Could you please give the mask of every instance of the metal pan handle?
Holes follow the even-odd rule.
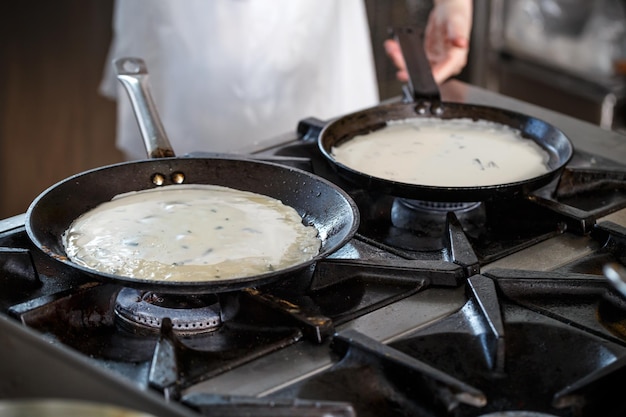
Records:
[[[441,98],[438,86],[434,79],[432,72],[424,47],[424,30],[416,27],[404,27],[394,28],[394,33],[402,51],[408,74],[409,80],[408,84],[413,101],[417,102],[421,100],[425,100],[433,102],[440,102]]]
[[[114,59],[113,63],[118,79],[124,87],[128,95],[132,105],[146,149],[149,158],[155,158],[174,157],[175,155],[169,140],[165,132],[149,89],[147,67],[144,61],[139,58],[129,57]]]

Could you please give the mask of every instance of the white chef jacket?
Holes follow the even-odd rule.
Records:
[[[146,152],[128,99],[114,75],[111,61],[115,58],[133,56],[143,58],[148,66],[151,91],[167,134],[177,155],[198,151],[213,152],[235,152],[269,138],[295,130],[298,120],[311,116],[326,119],[375,105],[379,99],[366,11],[362,0],[117,0],[114,11],[114,35],[100,91],[105,95],[117,99],[118,107],[117,145],[129,159],[146,158]]]

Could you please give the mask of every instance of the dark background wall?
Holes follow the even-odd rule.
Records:
[[[98,95],[97,90],[111,34],[111,1],[60,0],[50,1],[25,0],[17,2],[3,2],[0,8],[0,27],[2,32],[0,44],[0,156],[0,219],[26,211],[28,205],[36,195],[55,182],[80,171],[121,160],[121,156],[114,147],[115,116],[114,104]]]

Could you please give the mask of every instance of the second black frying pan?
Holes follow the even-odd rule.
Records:
[[[414,99],[409,102],[400,102],[381,105],[338,118],[324,127],[318,139],[320,151],[339,174],[362,187],[379,192],[411,199],[447,202],[482,201],[524,195],[550,182],[559,176],[562,170],[573,155],[573,146],[564,133],[556,127],[536,118],[504,109],[486,106],[446,102],[442,102],[423,48],[423,33],[413,28],[399,28],[396,33],[404,54],[410,78],[410,89]],[[499,123],[519,130],[525,139],[534,141],[546,151],[549,156],[547,173],[522,181],[484,186],[472,186],[446,187],[398,182],[372,176],[349,167],[335,160],[332,153],[332,148],[349,140],[355,136],[365,134],[385,127],[389,121],[409,119],[411,118],[465,119],[482,120]]]
[[[52,186],[36,198],[27,211],[26,230],[33,243],[52,258],[93,277],[125,286],[155,291],[164,294],[197,294],[230,291],[267,284],[304,269],[317,260],[326,257],[347,242],[357,230],[359,218],[356,206],[346,193],[328,181],[304,171],[275,164],[232,157],[198,158],[176,157],[163,130],[147,88],[147,71],[142,60],[130,58],[118,61],[121,80],[125,85],[134,104],[148,152],[153,159],[116,164],[77,174]],[[304,224],[313,225],[318,230],[321,246],[320,253],[311,260],[283,269],[260,274],[229,279],[186,282],[141,279],[99,272],[74,263],[67,257],[62,240],[62,235],[77,217],[119,194],[178,183],[218,185],[265,195],[279,200],[295,209],[302,216]]]

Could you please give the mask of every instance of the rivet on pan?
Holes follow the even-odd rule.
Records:
[[[427,113],[430,103],[424,102],[419,102],[415,107],[415,112],[420,115],[423,115]]]
[[[177,184],[181,184],[185,181],[185,177],[184,173],[180,172],[176,172],[171,175],[172,182]]]
[[[152,181],[155,185],[160,186],[164,184],[165,180],[165,179],[164,175],[157,173],[152,176]]]
[[[436,116],[441,116],[444,112],[444,108],[442,104],[434,104],[431,108],[431,113]]]

